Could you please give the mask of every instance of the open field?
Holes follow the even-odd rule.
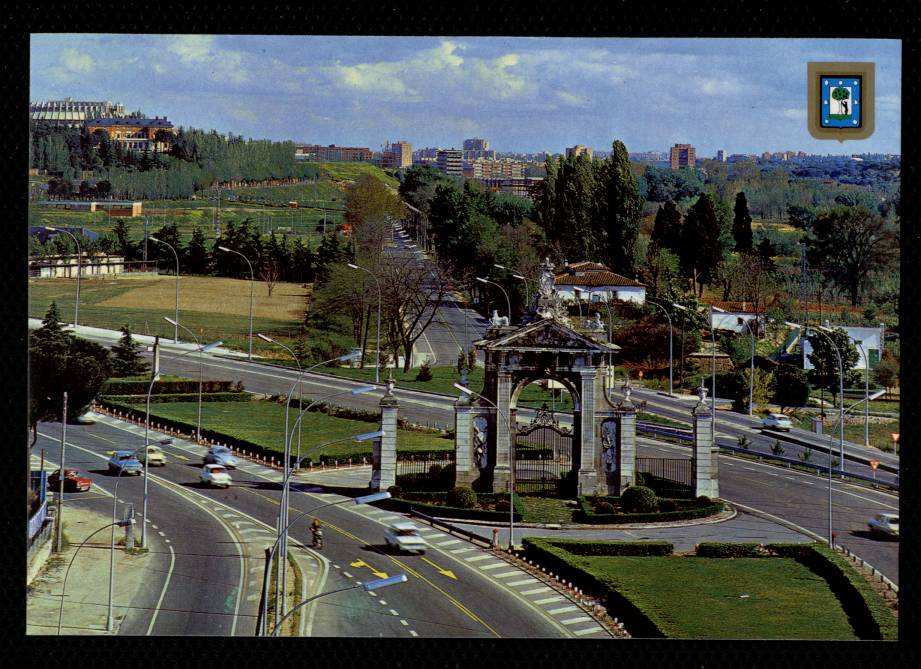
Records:
[[[116,330],[127,323],[132,333],[172,337],[174,328],[162,318],[175,315],[175,276],[162,275],[137,277],[123,276],[112,279],[86,279],[81,282],[80,324]],[[189,328],[205,341],[222,339],[229,345],[244,349],[249,327],[250,281],[212,277],[180,276],[180,323]],[[254,298],[254,332],[295,335],[303,319],[306,291],[300,284],[278,283],[269,299],[265,282],[256,282]],[[44,316],[52,300],[56,301],[63,319],[71,320],[76,281],[68,279],[35,279],[29,281],[29,317],[40,318]],[[255,339],[254,353],[258,344],[269,345]],[[179,338],[189,340],[187,332]]]
[[[217,431],[235,438],[243,439],[283,454],[284,404],[265,401],[247,402],[207,402],[202,405],[202,428]],[[330,416],[316,412],[308,412],[301,421],[301,455],[310,454],[315,462],[322,455],[339,459],[369,454],[372,442],[349,442],[318,448],[322,444],[379,429],[375,423]],[[454,451],[454,442],[437,434],[401,429],[397,430],[397,448],[398,452],[443,451]],[[151,416],[184,421],[195,425],[198,406],[196,402],[157,404],[151,406]],[[292,408],[289,413],[289,421],[292,426],[299,412]],[[147,406],[140,404],[133,407],[143,412]],[[294,441],[296,453],[297,436]]]
[[[571,562],[604,580],[634,603],[670,638],[697,639],[816,639],[851,640],[857,638],[840,603],[825,580],[791,558],[708,558],[684,556],[647,557],[618,556],[580,557],[572,556]]]

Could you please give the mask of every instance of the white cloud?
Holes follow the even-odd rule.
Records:
[[[236,119],[249,122],[256,122],[259,120],[259,116],[251,109],[243,107],[228,107],[226,110],[229,116]]]
[[[210,62],[214,57],[216,38],[212,35],[176,35],[169,37],[166,49],[170,52],[178,56],[184,64],[200,64]]]
[[[578,107],[585,107],[590,105],[591,101],[588,97],[577,95],[564,91],[557,91],[557,99],[563,104],[567,106]]]
[[[805,109],[801,108],[786,108],[782,110],[782,115],[786,118],[792,119],[799,120],[805,119],[807,115]]]
[[[65,48],[62,52],[60,61],[63,67],[68,71],[80,74],[87,74],[91,72],[95,65],[94,59],[89,54],[81,53],[71,48]]]
[[[175,35],[168,38],[166,48],[167,52],[177,57],[182,65],[201,71],[205,71],[210,78],[215,81],[241,84],[249,81],[251,77],[241,52],[221,48],[217,43],[216,37],[212,35]]]

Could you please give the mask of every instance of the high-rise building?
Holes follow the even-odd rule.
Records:
[[[302,160],[316,160],[334,162],[370,162],[373,155],[369,147],[344,147],[333,145],[323,146],[315,145],[295,145],[295,159]]]
[[[463,150],[468,151],[487,151],[489,148],[489,141],[481,138],[472,138],[470,139],[465,139],[463,143]]]
[[[723,149],[718,149],[716,155],[716,160],[720,161],[721,162],[726,162],[727,156],[726,151]]]
[[[400,141],[389,144],[382,154],[382,159],[381,166],[386,169],[397,169],[410,167],[413,163],[412,156],[412,144],[401,139]]]
[[[69,97],[62,100],[35,102],[30,102],[29,111],[30,119],[34,122],[40,122],[57,126],[76,128],[83,127],[87,120],[95,119],[125,117],[125,111],[122,104],[105,101],[75,101]]]
[[[436,158],[436,165],[438,169],[446,175],[455,176],[463,176],[463,163],[462,150],[453,149],[439,149]]]
[[[593,151],[591,147],[587,147],[578,143],[576,146],[566,148],[566,157],[577,157],[584,154],[590,161],[593,157]]]
[[[672,169],[678,169],[683,167],[694,168],[696,161],[696,150],[691,144],[675,144],[670,151],[670,165]]]

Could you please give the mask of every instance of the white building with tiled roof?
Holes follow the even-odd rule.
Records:
[[[627,301],[641,304],[645,303],[646,288],[644,284],[613,272],[603,264],[587,261],[567,264],[562,273],[555,275],[555,289],[563,300],[568,301],[576,300],[596,302],[609,301]]]

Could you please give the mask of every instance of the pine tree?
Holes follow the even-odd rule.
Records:
[[[746,196],[744,192],[739,192],[736,197],[732,233],[735,240],[735,250],[741,252],[750,252],[752,249],[752,230],[751,226],[752,220],[749,211]]]
[[[111,348],[113,359],[112,363],[114,376],[121,377],[140,375],[146,372],[150,366],[142,358],[132,337],[127,324],[121,327],[122,336],[119,342]]]
[[[690,277],[698,284],[698,295],[702,295],[703,284],[712,282],[719,264],[722,259],[722,247],[720,243],[720,230],[712,196],[704,192],[688,212],[682,230],[682,240],[680,253],[681,263],[686,276]]]

